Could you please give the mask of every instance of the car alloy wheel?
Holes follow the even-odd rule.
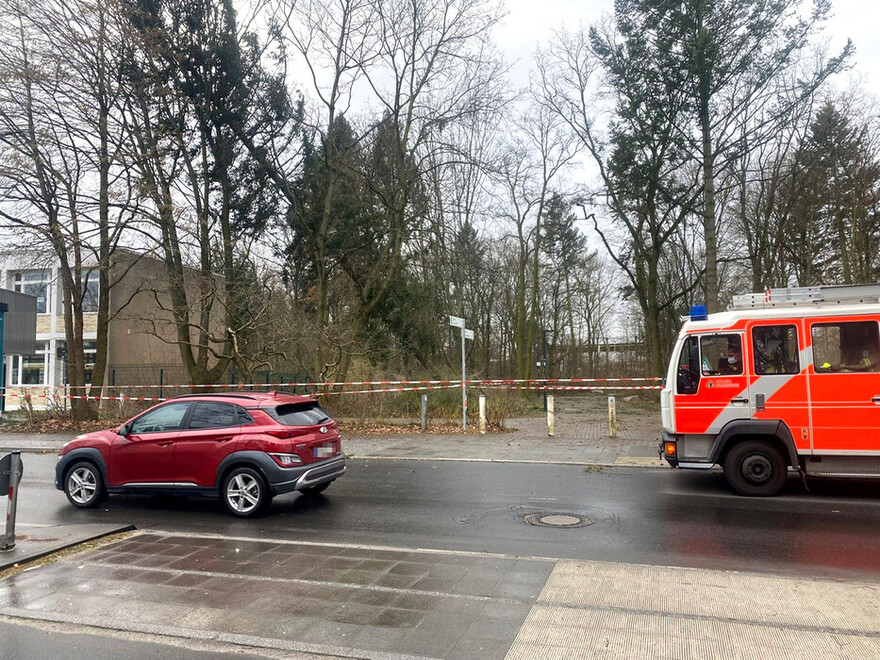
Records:
[[[65,492],[70,502],[75,506],[81,508],[90,508],[99,503],[104,498],[104,490],[103,481],[99,471],[93,464],[86,462],[77,462],[68,472],[65,481]]]
[[[253,516],[260,512],[268,502],[268,498],[266,488],[262,479],[255,471],[249,468],[236,468],[226,477],[224,488],[224,502],[231,513],[239,517],[248,517]]]

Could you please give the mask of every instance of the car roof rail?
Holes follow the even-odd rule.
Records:
[[[246,394],[224,393],[194,393],[192,394],[183,394],[173,398],[175,399],[201,397],[220,397],[244,399],[259,400],[259,397]]]

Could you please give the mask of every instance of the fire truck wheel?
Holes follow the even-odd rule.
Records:
[[[745,441],[736,445],[728,452],[724,462],[724,473],[729,484],[739,494],[749,496],[773,496],[780,492],[787,482],[787,470],[785,460],[781,452],[772,444],[762,441]]]

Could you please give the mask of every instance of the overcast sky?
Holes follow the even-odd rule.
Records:
[[[529,67],[531,55],[536,45],[550,39],[553,32],[561,27],[576,28],[579,23],[589,24],[613,9],[613,0],[505,0],[509,13],[503,24],[495,32],[498,44],[510,60],[518,59],[515,80],[524,80]],[[856,46],[855,73],[860,75],[867,89],[875,96],[880,96],[880,37],[878,33],[878,22],[880,11],[875,0],[832,0],[834,17],[827,23],[826,34],[831,40],[832,52],[841,49],[849,36]]]

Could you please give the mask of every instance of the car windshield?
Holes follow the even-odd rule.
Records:
[[[317,402],[304,402],[279,405],[275,408],[273,416],[282,423],[288,426],[307,426],[319,424],[330,420],[329,416]]]

